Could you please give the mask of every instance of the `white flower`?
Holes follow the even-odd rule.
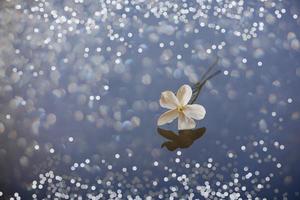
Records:
[[[162,114],[159,118],[157,124],[159,126],[169,123],[176,119],[178,116],[178,128],[179,130],[190,129],[195,128],[196,124],[194,120],[192,119],[200,120],[204,118],[206,113],[206,112],[205,108],[201,105],[195,104],[187,105],[190,100],[192,96],[192,90],[190,86],[188,85],[182,85],[177,92],[176,97],[175,94],[171,91],[166,91],[162,92],[160,100],[160,103],[161,107],[165,108],[170,109],[170,110]]]

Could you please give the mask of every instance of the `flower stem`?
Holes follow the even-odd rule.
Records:
[[[219,58],[218,56],[215,62],[214,62],[202,76],[199,82],[194,85],[193,88],[193,92],[192,97],[189,103],[189,104],[193,104],[195,102],[199,95],[201,90],[208,80],[209,80],[220,73],[221,71],[222,70],[218,70],[210,75],[208,75],[217,64],[219,60]]]

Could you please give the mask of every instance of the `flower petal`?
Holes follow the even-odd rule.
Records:
[[[197,119],[195,120],[200,120],[204,118],[206,114],[206,110],[205,109],[202,105],[197,104],[193,104],[191,105],[187,105],[185,106],[183,111],[186,116],[190,118]]]
[[[195,128],[196,124],[194,120],[186,116],[182,113],[179,113],[178,125],[178,129],[181,130],[191,129]]]
[[[164,113],[160,116],[157,122],[157,125],[160,126],[171,122],[178,117],[178,112],[175,108],[175,110],[171,110]]]
[[[178,100],[174,93],[171,91],[165,91],[161,93],[160,103],[161,107],[169,109],[173,109],[177,108],[177,107],[179,104]]]
[[[176,95],[178,99],[180,104],[183,106],[187,105],[190,100],[192,96],[192,90],[190,86],[186,84],[182,86],[178,89],[178,90]]]

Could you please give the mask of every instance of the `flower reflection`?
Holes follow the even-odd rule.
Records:
[[[195,141],[203,136],[206,130],[206,128],[204,127],[195,129],[183,130],[179,130],[178,134],[174,133],[173,131],[169,130],[162,129],[158,127],[157,130],[158,133],[165,138],[169,140],[163,143],[162,142],[161,148],[166,147],[169,151],[173,151],[177,149],[178,148],[187,148],[191,146],[194,142]]]

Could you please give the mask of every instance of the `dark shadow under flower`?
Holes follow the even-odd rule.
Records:
[[[173,131],[169,130],[162,129],[158,127],[157,130],[158,133],[165,138],[169,140],[163,143],[162,142],[161,148],[166,147],[169,151],[173,151],[177,149],[178,148],[187,148],[191,146],[194,142],[195,141],[203,136],[206,131],[206,128],[204,127],[196,129],[183,130],[179,130],[178,134],[174,133]]]

